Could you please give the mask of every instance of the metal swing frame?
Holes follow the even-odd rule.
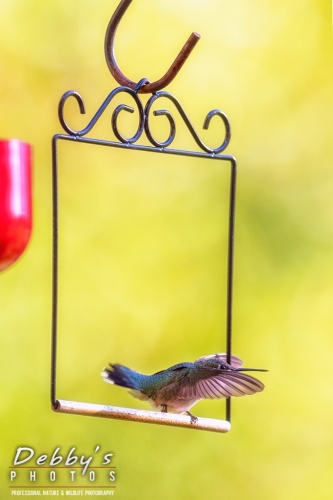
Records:
[[[229,397],[226,401],[226,420],[211,419],[198,417],[196,422],[191,421],[189,416],[79,402],[58,399],[56,395],[57,369],[57,349],[58,331],[57,327],[58,309],[58,236],[59,230],[58,141],[65,141],[164,154],[206,159],[230,163],[229,221],[228,234],[227,267],[226,339],[227,362],[230,363],[232,347],[232,320],[235,214],[237,163],[232,155],[221,154],[229,144],[231,136],[231,127],[227,117],[223,111],[215,109],[208,113],[204,121],[203,129],[208,129],[212,118],[218,115],[224,124],[225,134],[221,145],[216,148],[209,148],[201,140],[181,104],[173,94],[161,90],[173,80],[201,36],[193,33],[166,74],[159,81],[151,83],[147,78],[141,79],[137,84],[123,75],[116,62],[113,48],[115,33],[121,18],[133,0],[122,0],[111,18],[106,34],[105,43],[105,53],[108,67],[120,86],[111,91],[85,128],[81,130],[75,130],[68,125],[64,116],[65,102],[72,97],[77,101],[81,114],[85,113],[85,106],[81,95],[75,91],[66,92],[60,100],[58,108],[59,121],[67,134],[55,134],[52,139],[52,182],[53,204],[52,293],[51,386],[51,401],[52,409],[57,412],[158,424],[219,432],[229,432],[231,425],[231,402]],[[133,99],[139,115],[139,122],[137,131],[133,137],[127,138],[120,133],[117,120],[120,113],[125,112],[134,113],[134,108],[124,104],[118,106],[113,110],[111,123],[113,132],[118,141],[111,141],[85,137],[92,129],[117,94],[128,93]],[[150,119],[152,106],[161,97],[172,102],[197,145],[203,151],[192,151],[169,148],[176,135],[176,123],[171,113],[164,109],[153,111],[153,116],[166,116],[170,126],[169,137],[163,142],[156,141],[151,131]],[[139,97],[140,93],[152,93],[145,106]],[[145,135],[151,145],[138,144],[138,140]]]

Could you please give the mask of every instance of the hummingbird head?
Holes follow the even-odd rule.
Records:
[[[200,357],[196,362],[202,364],[207,367],[224,370],[231,370],[234,368],[240,367],[242,365],[242,361],[236,356],[232,355],[230,360],[231,364],[227,363],[227,355],[224,353],[218,353],[216,354]]]
[[[219,353],[217,354],[201,357],[198,361],[204,362],[205,366],[209,367],[213,367],[225,371],[236,371],[240,372],[245,371],[260,371],[264,372],[269,370],[264,369],[248,368],[242,367],[242,362],[237,356],[231,355],[230,364],[227,361],[227,355],[224,353]]]
[[[251,371],[255,371],[264,372],[269,371],[265,369],[249,368],[237,368],[232,366],[225,362],[223,362],[219,364],[218,369],[223,370],[240,372]]]

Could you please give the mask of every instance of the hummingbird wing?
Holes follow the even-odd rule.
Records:
[[[227,354],[225,353],[217,353],[219,354],[215,354],[201,357],[196,360],[197,361],[203,361],[211,359],[217,359],[221,361],[223,363],[227,363]],[[234,355],[231,355],[231,360],[230,365],[234,368],[240,368],[243,364],[242,360],[238,357]]]
[[[264,389],[264,385],[262,382],[251,376],[243,373],[228,371],[214,370],[214,372],[219,372],[207,376],[198,374],[198,377],[194,380],[184,378],[177,396],[180,399],[189,399],[193,398],[202,399],[212,399],[244,396],[245,395],[251,395],[260,392]]]

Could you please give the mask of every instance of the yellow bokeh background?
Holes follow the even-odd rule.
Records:
[[[210,109],[223,108],[231,121],[233,136],[227,152],[237,157],[239,170],[237,190],[233,351],[249,365],[270,369],[260,376],[267,386],[262,394],[233,401],[232,430],[227,435],[52,413],[49,400],[51,299],[51,136],[62,131],[57,116],[57,103],[64,92],[73,88],[82,94],[88,112],[80,117],[75,101],[66,103],[66,119],[75,128],[82,128],[116,84],[106,67],[103,48],[105,29],[118,2],[83,0],[44,2],[33,0],[1,0],[0,9],[0,138],[16,137],[31,143],[34,149],[34,230],[30,245],[19,263],[0,275],[1,411],[0,498],[10,498],[8,471],[18,446],[32,446],[38,454],[51,453],[59,445],[64,455],[75,445],[79,454],[90,455],[97,446],[114,453],[118,476],[115,496],[121,499],[195,499],[222,497],[231,500],[328,500],[332,498],[333,434],[332,354],[333,350],[333,178],[332,171],[333,97],[331,4],[322,0],[297,0],[284,4],[275,0],[190,2],[135,0],[118,29],[115,49],[120,67],[133,81],[145,77],[155,81],[163,74],[192,30],[200,32],[202,39],[168,90],[177,96],[203,140],[215,147],[224,131],[215,118],[208,132],[201,129],[204,118]],[[181,361],[225,350],[225,269],[229,163],[63,143],[59,144],[60,194],[60,266],[58,398],[143,408],[145,404],[130,397],[126,390],[104,384],[99,374],[107,362],[118,362],[149,374]],[[206,401],[193,408],[196,415],[223,419],[224,401]],[[91,135],[112,139],[110,106]],[[188,149],[197,148],[181,123],[174,147]],[[121,131],[130,135],[135,131],[137,116],[120,116]],[[165,118],[151,118],[156,136],[163,141],[168,132]],[[168,102],[162,103],[174,116],[178,115]]]

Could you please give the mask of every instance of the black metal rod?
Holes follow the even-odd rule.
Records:
[[[53,215],[52,213],[53,221],[52,246],[53,246],[52,255],[52,316],[51,361],[51,403],[54,410],[57,406],[56,393],[56,373],[57,351],[57,328],[58,306],[58,170],[57,166],[58,162],[57,153],[57,136],[54,136],[52,140],[52,185]]]
[[[228,252],[227,275],[227,300],[226,323],[226,343],[227,363],[231,363],[232,345],[232,335],[233,303],[233,282],[234,260],[234,245],[235,223],[235,213],[236,191],[237,165],[236,161],[234,158],[231,162],[230,195],[229,204],[229,219],[228,242]],[[226,420],[230,422],[231,420],[231,398],[228,398],[226,402]]]
[[[122,149],[126,149],[158,153],[199,158],[217,160],[228,161],[232,163],[237,162],[233,155],[225,155],[210,153],[204,153],[193,151],[179,150],[168,148],[156,147],[141,145],[127,143],[123,143],[96,139],[63,134],[57,134],[53,137],[59,140],[72,141],[102,146],[113,147]]]

